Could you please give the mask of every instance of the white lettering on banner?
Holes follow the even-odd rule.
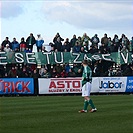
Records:
[[[72,55],[76,55],[76,57],[73,62],[74,63],[81,63],[83,61],[76,61],[79,59],[80,55],[80,53],[72,53]]]
[[[27,59],[27,63],[29,63],[29,64],[36,64],[35,60],[37,59],[35,57],[29,57],[29,55],[35,55],[35,53],[26,53],[26,59]],[[32,62],[31,60],[33,60]],[[34,62],[33,62],[34,61]]]
[[[126,53],[126,57],[125,58],[123,53],[120,53],[122,58],[124,61],[124,63],[128,63],[128,55],[130,54]]]
[[[91,57],[95,60],[101,60],[101,57],[98,55],[94,55]]]
[[[24,60],[23,57],[24,59],[23,54],[19,53],[15,53],[15,59],[17,63],[24,63]]]
[[[57,53],[54,53],[55,61],[57,63],[63,63],[63,53],[61,51],[61,61],[57,61]]]
[[[105,58],[107,55],[109,58],[110,54],[102,54],[102,56],[104,60],[111,61],[113,59]]]
[[[49,55],[51,55],[51,52],[43,52],[42,54],[46,55],[47,63],[48,64],[50,64]]]
[[[1,55],[7,53],[5,52],[0,52],[0,60],[0,64],[3,65],[7,64],[7,62],[2,62],[1,60],[6,60],[8,58],[5,56],[2,57]]]
[[[92,61],[91,57],[90,59],[85,53],[84,56],[84,60],[87,60]]]

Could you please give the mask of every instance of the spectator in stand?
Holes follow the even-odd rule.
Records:
[[[83,53],[87,53],[84,49],[83,45],[82,47],[81,45],[80,52]]]
[[[5,76],[5,69],[3,65],[0,65],[0,78],[4,78]]]
[[[99,50],[97,45],[94,45],[93,50],[93,54],[97,54]]]
[[[91,45],[90,48],[88,51],[88,53],[93,54],[94,54],[93,47]]]
[[[118,46],[117,48],[118,45],[112,42],[111,44],[110,42],[110,46],[108,48],[109,53],[116,52],[118,52]]]
[[[50,47],[51,45],[51,50],[48,52],[54,52],[55,50],[55,45],[53,43],[49,43]]]
[[[68,64],[70,63],[66,63],[65,65],[65,69],[64,67],[66,73],[68,73],[71,68],[72,67]]]
[[[30,48],[29,50],[28,46],[24,51],[26,53],[31,53],[32,52]]]
[[[36,42],[35,37],[34,38],[33,33],[30,33],[30,36],[26,39],[27,47],[32,51],[33,50],[33,46]]]
[[[81,47],[83,44],[81,36],[79,36],[77,40],[77,41]]]
[[[37,79],[41,77],[39,73],[38,69],[34,69],[33,72],[34,73],[31,73],[30,77],[33,78]]]
[[[129,52],[130,48],[130,42],[128,38],[126,36],[126,46]]]
[[[56,71],[56,72],[60,74],[63,70],[63,68],[58,62],[54,67],[54,68]]]
[[[123,44],[126,48],[127,49],[129,50],[130,41],[129,40],[126,36],[127,35],[123,34],[122,35],[120,39],[120,44],[123,48]]]
[[[66,40],[62,46],[62,52],[70,52],[71,46],[70,45],[69,38],[66,38]]]
[[[17,70],[16,70],[14,66],[13,65],[11,70],[9,70],[8,75],[8,77],[12,78],[16,78],[19,74]]]
[[[48,69],[44,69],[41,75],[41,77],[46,78],[50,78],[51,76],[51,74],[46,70]]]
[[[76,42],[74,47],[73,48],[73,53],[79,53],[81,48],[81,46],[77,43],[79,42]]]
[[[17,40],[16,42],[16,38],[13,38],[13,42],[11,44],[12,50],[15,51],[19,51],[20,49],[20,44],[19,44]]]
[[[12,51],[12,50],[9,46],[9,44],[6,44],[6,47],[4,47],[4,51],[7,52],[7,53]]]
[[[101,44],[104,44],[105,47],[109,46],[108,45],[108,38],[106,33],[103,35],[105,36],[101,38]]]
[[[60,75],[62,78],[66,78],[68,75],[68,74],[64,68]]]
[[[102,43],[102,44],[99,48],[101,54],[104,54],[105,51],[104,51],[106,48],[104,43]]]
[[[119,42],[120,40],[120,44],[121,46],[123,42],[126,46],[126,38],[125,34],[122,34],[120,39]]]
[[[115,74],[112,67],[109,67],[109,68],[107,72],[107,76],[108,76],[110,77],[115,76]]]
[[[133,36],[130,41],[130,45],[132,54],[133,54]]]
[[[37,35],[36,44],[37,48],[37,52],[41,52],[42,51],[42,47],[44,42],[43,37],[42,39],[41,34],[39,34]]]
[[[61,34],[57,33],[54,38],[53,41],[55,43],[56,43],[58,38],[60,38],[60,40],[61,42],[65,40],[59,35]]]
[[[26,66],[25,64],[26,71],[28,72],[29,78],[30,76],[33,71],[31,65],[27,64]]]
[[[111,39],[111,37],[109,37],[108,40],[107,50],[108,50],[110,54],[111,50],[113,43]]]
[[[77,40],[76,35],[74,34],[72,39],[70,41],[70,45],[72,49],[74,47]]]
[[[133,76],[133,64],[127,64],[126,70],[125,68],[123,71],[123,76]]]
[[[20,47],[20,51],[23,52],[26,50],[27,45],[25,41],[24,37],[21,38]]]
[[[77,77],[81,77],[82,74],[80,70],[81,69],[81,65],[79,65],[75,63],[74,62],[72,70],[76,75]]]
[[[60,77],[60,73],[57,72],[55,68],[54,67],[51,74],[52,76],[52,78],[59,78]]]
[[[90,40],[91,41],[90,37],[86,34],[88,33],[84,33],[82,37],[82,43],[85,44],[83,43],[87,44],[88,49],[90,47],[89,44]]]
[[[87,54],[90,48],[88,50],[88,43],[87,42],[83,42],[83,44],[84,50]]]
[[[94,65],[94,67],[92,69],[92,75],[95,77],[99,77],[100,75],[100,69],[98,65],[98,63],[97,61]]]
[[[118,37],[119,36],[115,34],[113,40],[113,44],[117,46],[119,50],[120,46],[120,41]]]
[[[121,69],[118,68],[116,71],[115,77],[116,76],[120,76],[118,77],[123,76]]]
[[[68,77],[76,77],[77,76],[74,72],[72,68],[70,70],[69,68]]]
[[[10,42],[8,37],[6,37],[4,41],[3,41],[1,45],[3,47],[1,49],[3,52],[4,48],[5,46],[6,48],[6,44],[9,44],[10,49],[11,47],[11,42]]]
[[[128,52],[128,49],[124,43],[123,42],[121,47],[120,52],[125,52],[123,51]]]
[[[55,50],[56,48],[58,52],[61,52],[62,48],[62,43],[60,37],[58,37],[56,42],[55,43]]]
[[[42,52],[49,52],[47,51],[45,46],[42,46]]]
[[[100,41],[97,34],[96,34],[91,38],[92,46],[92,47],[97,46],[98,48],[98,44]]]
[[[121,65],[120,64],[116,70],[116,76],[123,76],[122,73]]]
[[[22,78],[29,78],[30,76],[28,71],[25,66],[22,68],[22,70],[20,76]]]

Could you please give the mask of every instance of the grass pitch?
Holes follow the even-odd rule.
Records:
[[[42,96],[34,97],[36,96],[22,97],[0,97],[0,133],[132,133],[133,131],[133,95],[95,95],[91,97],[94,103],[98,110],[96,113],[78,113],[78,109],[79,110],[83,108],[83,98],[80,96]]]

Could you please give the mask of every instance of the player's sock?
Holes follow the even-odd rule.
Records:
[[[87,110],[88,105],[88,101],[86,99],[84,102],[84,110]]]
[[[88,102],[88,104],[92,107],[90,108],[95,109],[95,107],[92,100],[90,99]]]

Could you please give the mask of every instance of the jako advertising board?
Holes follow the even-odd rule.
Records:
[[[32,78],[1,78],[0,81],[0,94],[34,94],[34,83]]]

